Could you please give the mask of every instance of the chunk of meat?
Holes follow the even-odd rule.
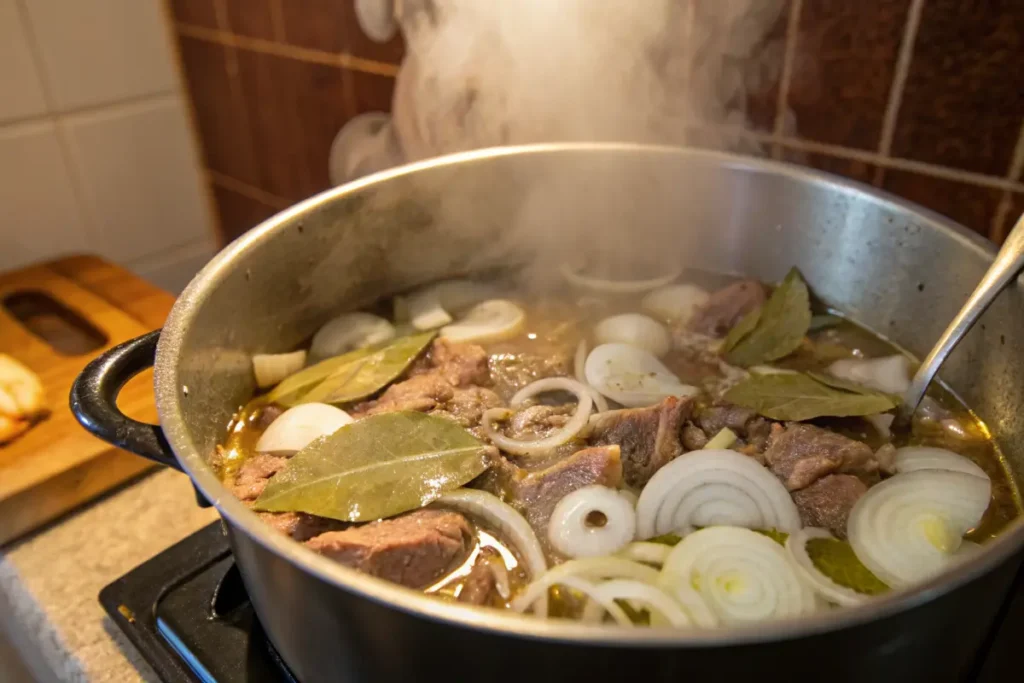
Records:
[[[765,303],[767,295],[764,285],[756,280],[744,280],[727,286],[711,294],[707,302],[695,312],[688,324],[689,329],[695,332],[716,337],[723,337],[745,315]]]
[[[437,405],[434,409],[429,411],[429,414],[447,418],[454,421],[478,437],[483,439],[483,433],[480,427],[483,414],[488,409],[502,406],[502,401],[496,393],[485,387],[471,386],[467,388],[456,388],[450,399]]]
[[[687,422],[682,429],[681,438],[685,451],[699,450],[705,447],[709,440],[709,438],[702,429],[690,422]]]
[[[631,486],[637,488],[643,487],[655,472],[685,451],[680,439],[683,426],[694,407],[693,398],[667,397],[659,404],[649,407],[603,412],[591,419],[587,440],[593,445],[603,445],[618,444],[621,448],[625,481]]]
[[[285,412],[285,408],[277,404],[271,403],[260,408],[258,413],[252,423],[253,427],[257,429],[264,430],[268,428],[279,416]]]
[[[774,423],[758,415],[754,411],[721,400],[697,410],[696,423],[700,428],[706,439],[710,440],[724,428],[730,429],[739,438],[739,442],[733,448],[757,457],[766,449],[771,436]],[[691,434],[691,441],[695,440],[695,435]]]
[[[489,364],[490,374],[494,388],[505,400],[509,400],[516,392],[535,381],[551,377],[565,376],[570,374],[572,359],[568,353],[555,353],[545,355],[519,351],[510,353],[496,353],[491,356]]]
[[[437,374],[453,387],[463,387],[471,385],[487,385],[491,382],[488,367],[488,353],[480,346],[475,344],[451,341],[444,338],[437,338],[433,342],[423,360],[415,364],[410,372],[411,376],[430,373]]]
[[[265,522],[282,533],[298,541],[302,542],[329,531],[341,530],[346,525],[340,521],[299,512],[257,512],[258,516]]]
[[[417,375],[389,387],[377,400],[364,403],[355,408],[354,414],[364,416],[406,410],[426,412],[451,399],[454,395],[454,387],[437,372]]]
[[[487,605],[496,586],[496,580],[491,563],[495,561],[501,561],[499,557],[497,560],[491,558],[490,554],[498,554],[493,548],[485,547],[480,552],[470,571],[463,580],[462,588],[457,598],[461,602],[477,605]]]
[[[305,545],[316,552],[345,565],[393,582],[413,588],[425,588],[442,577],[465,559],[473,543],[473,532],[466,518],[455,512],[439,510],[423,509],[401,515],[397,517],[337,531],[326,532],[307,541]]]
[[[811,425],[796,423],[790,423],[772,438],[764,456],[767,465],[790,491],[797,491],[807,487],[819,479],[833,473],[868,475],[878,472],[878,463],[871,448],[863,443],[834,432]]]
[[[506,501],[523,514],[543,544],[547,545],[547,525],[556,504],[569,493],[590,485],[600,485],[617,489],[622,481],[622,469],[621,450],[617,445],[586,448],[579,450],[545,469],[529,472],[509,462],[502,456],[498,456],[489,471],[473,482],[473,486],[489,491]]]
[[[565,426],[576,408],[575,404],[558,406],[538,405],[531,406],[518,410],[510,419],[505,433],[511,438],[518,440],[533,440],[545,437],[555,430]]]
[[[858,477],[848,474],[829,474],[817,480],[805,488],[794,492],[792,496],[804,525],[829,529],[837,538],[846,538],[846,527],[849,514],[853,506],[868,488]]]
[[[287,464],[288,458],[274,455],[259,453],[246,460],[241,466],[230,488],[236,497],[244,501],[253,501],[261,495],[269,480]]]

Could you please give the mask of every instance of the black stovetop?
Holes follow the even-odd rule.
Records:
[[[116,625],[123,631],[165,683],[296,683],[260,627],[234,562],[220,522],[215,522],[152,558],[100,591],[100,601]],[[998,683],[1019,679],[1020,650],[1024,639],[1024,567],[1019,571],[1014,587],[976,667],[973,683]]]

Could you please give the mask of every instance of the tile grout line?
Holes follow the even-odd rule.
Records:
[[[291,206],[296,203],[217,171],[207,168],[206,175],[211,183],[264,204],[276,210],[282,210]]]
[[[895,131],[912,60],[925,0],[912,0],[908,13],[892,82],[884,114],[877,152],[883,157],[890,157]],[[880,165],[875,174],[874,185],[880,186],[884,178],[884,167]]]
[[[787,22],[782,69],[776,105],[775,119],[773,128],[775,136],[780,137],[784,136],[785,116],[788,106],[789,93],[798,39],[800,17],[802,10],[803,0],[791,0],[790,11]],[[773,158],[782,159],[782,147],[776,143],[773,147],[772,154]]]
[[[92,244],[102,243],[105,236],[100,228],[95,209],[89,197],[76,159],[62,122],[48,78],[46,67],[40,51],[38,39],[27,8],[26,0],[16,0],[21,27],[25,33],[47,109],[47,116],[51,120],[54,130],[54,136],[60,149],[63,164],[70,180],[71,189],[85,234],[85,239]]]
[[[313,49],[281,44],[273,41],[237,35],[223,30],[207,28],[178,22],[176,26],[180,34],[184,36],[246,50],[330,66],[336,66],[366,73],[385,76],[396,76],[399,66],[391,64],[363,58],[346,53],[331,53]]]

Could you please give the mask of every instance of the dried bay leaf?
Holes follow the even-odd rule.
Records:
[[[267,396],[268,400],[289,407],[307,402],[347,403],[363,399],[377,392],[398,377],[423,351],[435,335],[434,331],[395,339],[382,345],[360,349],[326,360],[303,370],[283,381]]]
[[[797,269],[792,268],[764,305],[752,329],[745,334],[736,334],[739,338],[731,349],[726,351],[726,360],[733,365],[748,367],[779,359],[795,351],[800,345],[807,333],[811,319],[810,296],[807,286]],[[738,323],[737,327],[751,325],[749,314]],[[731,329],[728,339],[734,336]]]
[[[754,330],[761,318],[763,307],[758,307],[745,315],[729,332],[722,344],[722,352],[727,353],[737,346],[738,344]]]
[[[860,562],[849,543],[838,539],[820,538],[812,538],[807,541],[805,548],[814,566],[823,574],[839,585],[867,595],[878,595],[888,591],[889,587],[879,579],[865,566]]]
[[[808,331],[813,332],[837,326],[843,322],[843,318],[833,314],[822,314],[812,316],[809,324]]]
[[[818,382],[834,388],[854,393],[865,395],[880,395],[890,397],[892,396],[881,392],[870,387],[824,373],[809,371],[806,373],[813,379]],[[895,401],[899,397],[892,397]]]
[[[846,391],[826,385],[805,374],[788,374],[753,375],[730,388],[722,397],[727,401],[752,410],[768,418],[783,421],[802,421],[820,417],[839,417],[860,416],[884,412],[895,408],[898,403],[894,397],[879,393],[865,394]]]
[[[422,507],[443,495],[467,483],[488,468],[487,446],[450,420],[412,411],[397,411],[360,419],[327,436],[318,438],[293,457],[283,469],[271,479],[253,506],[257,511],[300,512],[351,522],[368,521],[391,516]]]

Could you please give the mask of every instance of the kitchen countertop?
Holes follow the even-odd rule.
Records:
[[[157,677],[119,630],[111,623],[97,600],[100,589],[154,555],[218,518],[215,510],[198,508],[189,479],[184,474],[162,469],[115,492],[0,551],[0,626],[38,681],[159,682]]]

